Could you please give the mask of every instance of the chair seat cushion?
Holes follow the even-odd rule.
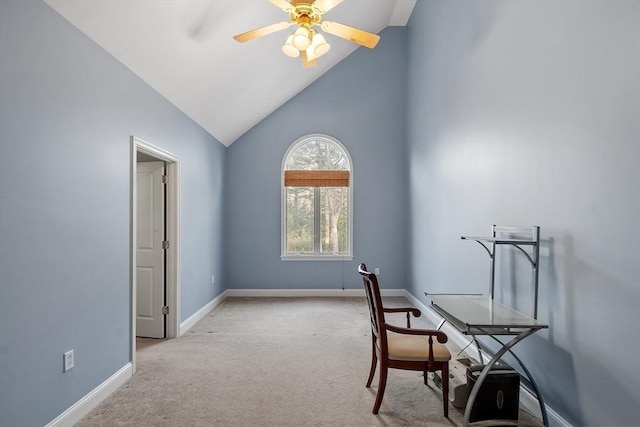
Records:
[[[401,334],[389,331],[387,331],[387,336],[389,359],[397,360],[416,361],[427,361],[429,356],[429,349],[428,336]],[[438,342],[434,336],[433,341],[433,355],[435,361],[447,361],[451,359],[451,354],[445,345]]]

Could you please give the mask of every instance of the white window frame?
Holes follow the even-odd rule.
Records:
[[[349,152],[343,144],[335,138],[325,134],[316,133],[305,135],[299,138],[290,145],[283,157],[281,168],[281,260],[288,261],[349,261],[353,260],[353,222],[354,204],[353,200],[354,174],[354,167],[352,159]],[[338,255],[332,254],[293,254],[287,253],[287,204],[286,189],[284,179],[286,165],[291,154],[301,145],[307,142],[310,139],[325,139],[330,141],[340,147],[345,154],[349,163],[348,211],[347,226],[347,253]],[[319,216],[320,203],[315,203],[314,221],[319,221]],[[316,187],[314,193],[317,201],[319,201],[319,191],[320,187]],[[314,239],[320,239],[319,232],[318,235],[314,235]]]

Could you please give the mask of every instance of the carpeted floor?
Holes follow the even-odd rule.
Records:
[[[377,375],[371,388],[365,388],[370,362],[370,330],[368,309],[364,298],[229,298],[178,340],[138,340],[137,372],[129,381],[83,419],[77,426],[303,426],[462,426],[463,412],[449,405],[449,419],[443,418],[441,392],[431,381],[425,386],[420,372],[390,370],[384,399],[379,415],[371,414],[377,385]],[[410,305],[405,299],[385,299],[387,306]],[[393,322],[401,326],[404,318],[400,314]]]

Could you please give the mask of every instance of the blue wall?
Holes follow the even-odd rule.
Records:
[[[409,25],[407,128],[411,238],[410,292],[424,300],[424,292],[488,292],[488,257],[478,244],[460,241],[460,234],[490,234],[490,225],[541,225],[544,252],[540,274],[540,319],[549,323],[551,327],[515,347],[531,368],[550,406],[573,425],[640,425],[640,368],[636,358],[640,351],[640,129],[640,3],[636,1],[541,2],[537,1],[434,1],[418,1]],[[516,278],[502,275],[501,286],[512,295],[498,295],[528,308],[529,274],[508,250],[502,258],[516,267]]]
[[[134,135],[176,154],[181,159],[182,315],[184,320],[224,290],[224,262],[223,251],[224,147],[126,68],[41,1],[0,1],[0,318],[0,426],[45,425],[130,361],[130,135]],[[72,348],[75,352],[75,369],[62,374],[62,353]],[[211,274],[216,274],[217,287],[211,286]]]
[[[406,210],[404,133],[405,123],[406,28],[388,28],[381,33],[381,41],[374,50],[359,49],[236,141],[228,150],[227,179],[228,184],[227,213],[228,281],[229,288],[316,288],[362,288],[356,269],[358,262],[366,262],[369,267],[381,268],[381,282],[385,288],[404,288],[406,247]],[[286,150],[297,138],[310,133],[328,134],[338,139],[349,151],[353,161],[354,187],[354,261],[281,261],[281,165]]]

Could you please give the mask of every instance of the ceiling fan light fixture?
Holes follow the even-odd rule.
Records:
[[[282,47],[283,53],[290,57],[301,57],[304,69],[317,66],[316,59],[328,52],[331,48],[322,35],[317,32],[314,27],[320,27],[324,33],[329,34],[371,49],[377,45],[381,36],[346,25],[335,22],[323,20],[323,14],[327,12],[345,0],[267,0],[288,14],[289,20],[261,27],[233,36],[235,40],[241,43],[295,26],[295,32],[289,35]]]
[[[301,26],[297,29],[293,35],[292,43],[294,47],[300,51],[306,50],[311,44],[310,33],[307,28]]]
[[[312,41],[310,48],[312,48],[312,57],[317,58],[328,52],[331,46],[326,41],[323,35],[319,33],[315,33],[313,36]]]
[[[293,34],[287,38],[286,43],[282,46],[282,50],[287,56],[292,57],[294,58],[299,56],[300,55],[300,51],[296,48],[294,47],[292,43],[294,36]]]

